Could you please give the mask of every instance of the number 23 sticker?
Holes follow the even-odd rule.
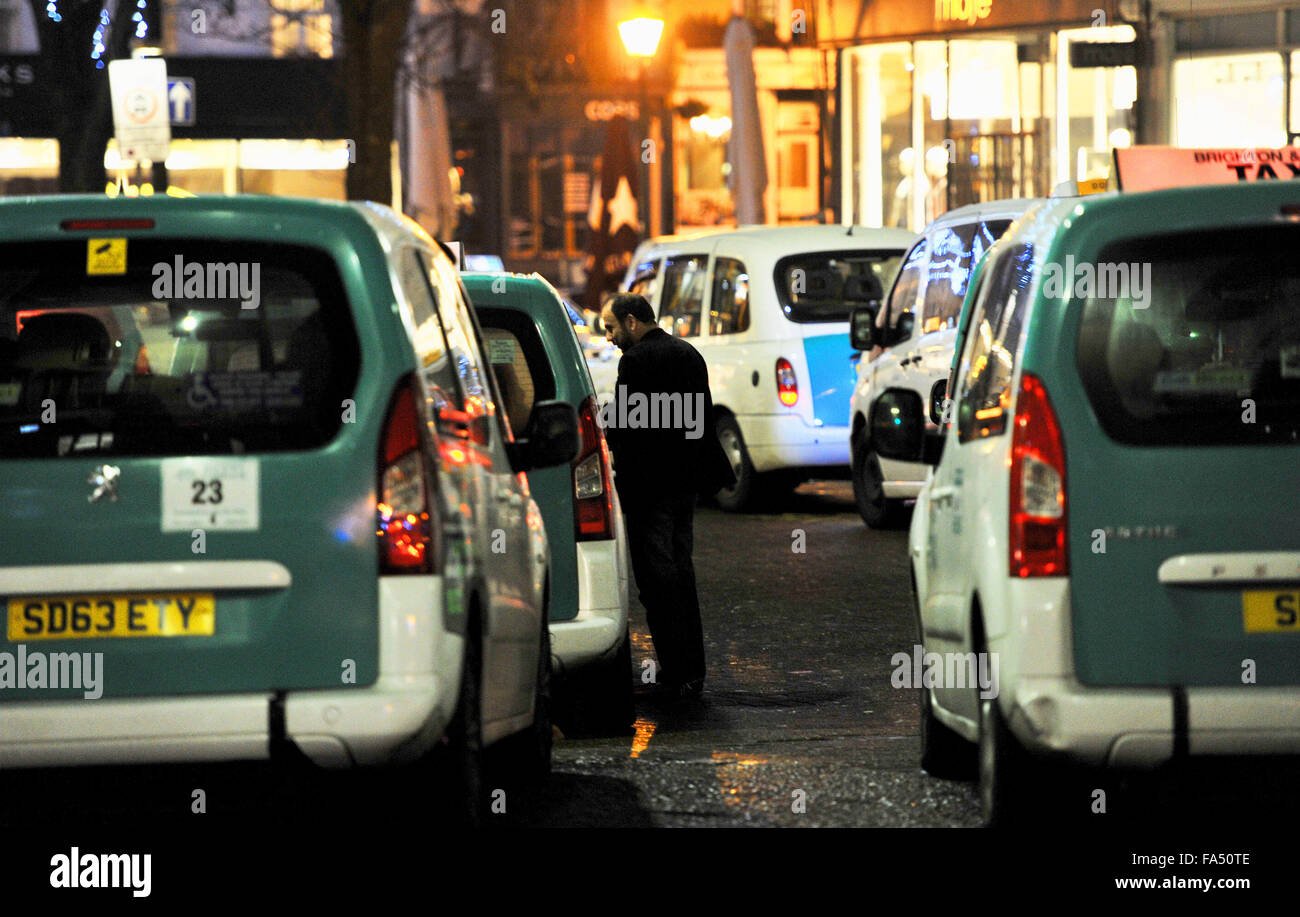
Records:
[[[238,531],[253,531],[260,527],[259,463],[255,458],[165,458],[161,463],[162,531],[191,531],[195,529]]]

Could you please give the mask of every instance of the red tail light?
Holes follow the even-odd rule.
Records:
[[[1063,440],[1060,427],[1043,384],[1033,375],[1025,374],[1021,381],[1013,428],[1010,476],[1010,575],[1023,578],[1068,575],[1066,540],[1067,519],[1065,493],[1066,475]]]
[[[776,379],[779,399],[783,405],[792,406],[796,404],[798,397],[798,390],[797,379],[793,367],[789,361],[784,358],[778,358],[776,365]]]
[[[115,219],[70,219],[60,222],[60,228],[66,231],[105,230],[123,230],[154,229],[155,221],[151,218],[117,218]]]
[[[599,409],[596,399],[592,396],[583,401],[578,413],[581,442],[579,453],[572,463],[572,472],[574,488],[575,540],[580,541],[608,539],[614,537],[612,483],[610,471],[611,463],[607,442],[597,421]]]
[[[381,437],[377,509],[381,573],[432,573],[438,552],[439,522],[430,505],[431,476],[421,444],[419,429],[420,421],[413,384],[408,380],[401,382],[392,399]]]

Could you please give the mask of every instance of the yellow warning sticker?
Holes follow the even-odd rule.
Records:
[[[86,274],[91,275],[121,275],[126,273],[127,265],[127,238],[92,238],[87,240],[87,259]]]

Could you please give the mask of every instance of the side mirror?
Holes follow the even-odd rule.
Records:
[[[535,469],[555,466],[571,462],[581,448],[577,415],[572,406],[562,401],[551,400],[534,403],[528,425],[520,439],[506,445],[512,468],[517,472],[527,472]]]
[[[850,343],[855,350],[868,351],[876,346],[875,322],[879,312],[880,302],[874,302],[866,306],[854,309],[851,314],[850,321]]]
[[[881,346],[891,347],[903,341],[910,339],[914,327],[915,315],[911,311],[900,314],[894,326],[886,330]]]
[[[872,414],[871,437],[876,454],[884,458],[935,465],[939,464],[945,440],[941,433],[926,432],[921,397],[913,391],[902,389],[888,389],[878,399]]]
[[[930,393],[929,420],[933,423],[941,426],[947,421],[944,416],[947,399],[947,379],[941,379],[932,386]]]
[[[920,396],[912,391],[904,389],[887,389],[877,400],[872,413],[871,426],[871,441],[877,454],[884,458],[914,462],[920,461],[923,443],[924,421]]]

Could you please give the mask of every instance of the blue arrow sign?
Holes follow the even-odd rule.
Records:
[[[196,118],[196,92],[194,79],[189,77],[178,77],[168,76],[168,100],[170,123],[175,126],[194,126]]]

